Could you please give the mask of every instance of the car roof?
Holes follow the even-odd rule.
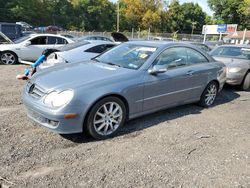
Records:
[[[178,45],[189,46],[193,46],[192,44],[188,43],[181,42],[165,41],[149,41],[144,40],[140,41],[130,41],[126,43],[141,45],[146,46],[157,47],[155,48],[164,47]]]
[[[40,36],[49,36],[60,37],[68,39],[68,38],[61,35],[53,34],[46,33],[38,34],[34,33],[36,34],[32,34],[29,36],[33,37]]]

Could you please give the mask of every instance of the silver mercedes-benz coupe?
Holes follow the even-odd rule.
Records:
[[[67,64],[49,68],[33,76],[26,84],[23,91],[23,100],[27,110],[28,117],[37,123],[57,133],[64,134],[77,133],[85,130],[96,139],[103,139],[112,137],[127,120],[160,110],[184,104],[197,102],[204,107],[209,107],[214,104],[217,94],[222,88],[226,80],[226,69],[224,64],[215,61],[212,57],[191,45],[179,43],[169,42],[134,41],[121,44],[90,61],[73,64]]]

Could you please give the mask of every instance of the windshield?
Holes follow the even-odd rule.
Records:
[[[238,59],[245,59],[250,60],[250,48],[236,47],[219,47],[215,49],[211,52],[212,57],[213,56],[228,57],[230,57]]]
[[[96,58],[96,60],[101,62],[104,63],[111,64],[122,67],[135,70],[140,68],[152,54],[156,51],[157,47],[152,47],[134,44],[126,44],[124,43],[116,47]]]
[[[81,42],[70,43],[66,45],[59,48],[60,51],[67,51],[80,47],[91,43],[87,42],[88,41],[79,41]]]
[[[20,38],[19,38],[15,40],[14,41],[15,45],[16,44],[20,43],[32,37],[28,36],[25,36]]]

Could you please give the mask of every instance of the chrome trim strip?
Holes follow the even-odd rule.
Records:
[[[187,89],[176,91],[164,94],[155,96],[140,100],[139,100],[135,102],[140,102],[149,100],[157,98],[166,96],[179,93],[191,90],[196,89],[202,88],[202,86],[199,86],[195,87]]]

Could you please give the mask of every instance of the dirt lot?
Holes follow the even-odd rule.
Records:
[[[119,136],[109,140],[101,141],[96,141],[80,134],[72,135],[65,137],[49,132],[43,128],[34,125],[27,120],[20,96],[24,82],[15,80],[16,74],[23,72],[24,65],[8,66],[0,65],[0,73],[1,77],[0,90],[0,187],[47,187],[178,187],[250,187],[250,92],[241,92],[229,87],[225,89],[219,96],[215,107],[208,109],[204,109],[195,105],[188,105],[160,112],[131,121],[121,131]]]

